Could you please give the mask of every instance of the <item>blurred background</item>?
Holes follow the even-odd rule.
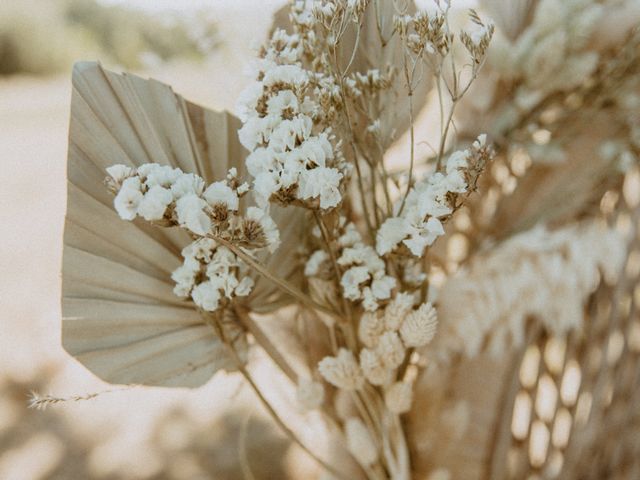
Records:
[[[188,99],[216,109],[232,109],[235,99],[247,80],[243,73],[246,65],[268,32],[273,12],[285,2],[281,0],[0,0],[0,214],[2,235],[0,247],[0,480],[64,479],[163,479],[308,478],[313,467],[277,433],[238,376],[220,374],[199,390],[138,388],[120,389],[103,383],[64,352],[60,345],[60,273],[66,193],[66,153],[72,64],[78,60],[100,60],[108,69],[130,71],[168,83]],[[94,399],[61,403],[40,411],[27,408],[30,391],[64,397],[107,391]]]

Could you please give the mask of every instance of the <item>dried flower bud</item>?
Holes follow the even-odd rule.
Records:
[[[352,352],[342,347],[336,357],[327,356],[320,361],[318,365],[318,370],[325,380],[338,388],[349,390],[357,390],[363,388],[364,384],[364,378],[361,370]]]
[[[437,326],[437,313],[434,307],[429,303],[424,303],[416,310],[412,312],[407,316],[400,329],[400,334],[404,343],[408,347],[421,347],[429,343],[433,338],[436,332]]]
[[[367,380],[374,385],[383,385],[388,383],[392,380],[393,370],[388,368],[379,352],[376,350],[365,348],[360,351],[360,365]]]
[[[367,347],[372,348],[376,346],[379,338],[384,331],[385,324],[384,322],[384,318],[376,314],[376,312],[365,312],[360,319],[358,327],[358,336],[361,342]]]
[[[386,332],[381,336],[376,349],[383,360],[388,369],[394,369],[400,366],[404,360],[405,354],[405,349],[400,338],[396,332]]]
[[[355,459],[362,465],[366,467],[375,463],[378,458],[378,452],[375,444],[368,430],[361,420],[357,418],[350,418],[345,425],[345,431],[347,443],[347,447]]]
[[[392,412],[398,414],[406,413],[410,410],[413,398],[412,384],[405,382],[396,382],[385,391],[385,403],[388,409]]]
[[[307,411],[316,409],[321,406],[324,401],[324,389],[321,383],[308,379],[300,379],[296,391],[296,397],[299,405],[302,411]]]
[[[389,304],[386,308],[384,314],[384,325],[387,330],[396,331],[399,329],[405,317],[412,309],[414,303],[414,299],[413,295],[406,293],[399,293]]]

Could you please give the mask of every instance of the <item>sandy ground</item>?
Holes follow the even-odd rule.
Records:
[[[44,370],[51,372],[47,387],[58,396],[98,391],[110,388],[68,356],[60,347],[60,276],[63,224],[66,202],[66,153],[70,92],[70,75],[54,78],[35,78],[17,77],[0,80],[0,220],[2,234],[0,238],[0,387],[10,381],[28,382]],[[141,478],[156,472],[161,462],[140,447],[158,415],[177,404],[184,406],[199,420],[204,421],[220,415],[231,405],[248,396],[237,377],[220,374],[202,388],[193,391],[154,389],[135,389],[101,396],[95,400],[58,407],[78,437],[93,437],[98,433],[108,440],[92,458],[94,472],[108,473],[127,472],[122,478]],[[205,66],[172,65],[145,74],[169,83],[186,98],[212,107],[231,109],[237,95],[246,81],[242,73],[246,62],[268,28],[270,13],[281,1],[246,2],[217,5],[224,46]],[[47,478],[28,470],[15,449],[5,455],[0,446],[0,479],[15,479]],[[11,423],[11,410],[4,411],[0,401],[0,440],[5,426]],[[35,459],[28,457],[26,464],[33,467]]]

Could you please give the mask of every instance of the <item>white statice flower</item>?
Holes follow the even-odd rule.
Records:
[[[369,312],[373,312],[377,310],[379,306],[377,299],[374,294],[370,286],[365,286],[362,290],[362,305],[365,310]]]
[[[392,289],[396,287],[396,278],[386,275],[385,275],[373,280],[371,286],[371,291],[375,299],[380,300],[385,300],[390,298]]]
[[[318,275],[320,267],[323,263],[329,259],[329,255],[326,251],[322,250],[316,250],[308,259],[305,265],[304,272],[305,276],[310,277]]]
[[[297,145],[302,143],[310,138],[313,124],[311,118],[305,115],[299,115],[291,119],[286,119],[281,121],[271,132],[269,138],[269,145],[275,152],[282,153],[289,151],[293,151]]]
[[[252,117],[256,115],[256,106],[263,94],[264,90],[263,84],[258,81],[254,81],[244,88],[240,93],[236,102],[235,111],[238,117],[242,122],[246,122]]]
[[[262,83],[267,87],[271,87],[277,84],[282,84],[294,86],[299,88],[305,85],[309,80],[309,76],[306,70],[297,65],[276,65],[266,71]]]
[[[289,160],[298,163],[300,168],[306,169],[318,167],[325,167],[328,162],[334,158],[333,148],[329,140],[327,135],[324,133],[306,140],[290,153]]]
[[[416,310],[411,312],[406,317],[400,328],[400,334],[404,343],[408,347],[421,347],[429,343],[435,335],[438,323],[436,309],[429,303],[424,303]]]
[[[358,390],[364,387],[364,378],[361,369],[352,352],[344,348],[340,348],[338,352],[337,356],[328,356],[322,359],[318,365],[318,371],[326,381],[338,388],[349,390]]]
[[[280,117],[286,115],[290,115],[293,117],[299,113],[299,102],[297,97],[293,91],[289,90],[282,90],[270,98],[267,103],[267,113],[273,115]]]
[[[356,266],[350,268],[344,272],[340,282],[343,289],[344,297],[350,300],[357,300],[362,298],[362,291],[359,285],[371,279],[367,267],[363,266]]]
[[[307,170],[301,173],[300,178],[300,186],[298,192],[298,198],[304,200],[318,198],[320,199],[320,208],[325,209],[329,209],[337,206],[340,202],[342,197],[339,189],[343,174],[334,168],[318,167],[311,170]]]
[[[341,156],[337,158],[329,128],[314,126],[314,120],[322,109],[311,94],[310,81],[314,75],[300,66],[299,61],[302,50],[302,39],[296,34],[291,35],[281,30],[276,30],[265,50],[264,57],[256,65],[256,76],[259,80],[251,84],[241,96],[237,109],[243,124],[238,133],[240,141],[251,153],[246,160],[247,170],[253,178],[256,200],[260,206],[266,206],[268,201],[292,202],[296,199],[314,207],[319,204],[321,209],[330,209],[338,206],[342,199],[340,188],[348,169]]]
[[[347,419],[345,426],[345,431],[348,450],[361,465],[367,467],[372,465],[378,460],[378,451],[375,443],[370,433],[362,421],[358,418],[354,418]]]
[[[348,247],[353,247],[358,243],[362,243],[362,237],[354,223],[350,223],[345,226],[345,231],[338,239],[338,245],[343,248]]]
[[[190,173],[180,175],[177,179],[171,186],[171,191],[175,199],[179,199],[186,195],[192,194],[199,196],[203,193],[205,185],[204,179],[194,174]]]
[[[403,241],[409,232],[409,226],[407,220],[401,217],[390,217],[381,225],[376,234],[376,249],[379,255],[384,255],[392,251],[399,243]]]
[[[120,184],[127,178],[134,174],[134,169],[128,166],[120,164],[116,164],[105,169],[107,172],[114,181]]]
[[[191,296],[195,304],[204,310],[211,312],[217,310],[219,306],[219,302],[222,297],[220,290],[221,285],[219,280],[215,281],[209,280],[210,281],[203,282],[194,287],[191,293]]]
[[[361,238],[357,232],[353,230],[347,234],[352,236],[356,243],[343,249],[337,263],[341,266],[346,268],[340,280],[344,297],[353,301],[361,301],[366,311],[376,311],[380,301],[388,300],[391,296],[391,290],[397,285],[394,277],[386,275],[386,267],[384,262],[373,248],[360,242]],[[344,240],[344,236],[340,238]]]
[[[280,235],[276,224],[266,211],[257,207],[248,207],[246,214],[246,218],[255,221],[261,226],[267,242],[268,249],[271,253],[275,252],[280,244]]]
[[[384,311],[383,322],[384,326],[387,330],[396,331],[399,329],[406,316],[412,309],[415,302],[414,296],[411,294],[402,292],[397,294],[387,306]]]
[[[244,296],[248,296],[252,290],[254,286],[254,280],[250,277],[244,277],[238,284],[235,288],[234,293],[237,296],[243,297]]]
[[[408,412],[411,408],[413,397],[413,389],[411,384],[407,382],[396,382],[386,389],[384,396],[386,406],[392,413],[401,414]]]
[[[433,244],[438,237],[444,235],[444,229],[441,223],[437,218],[431,217],[425,223],[420,219],[423,217],[417,217],[413,216],[412,220],[418,220],[412,223],[408,230],[408,237],[402,242],[408,247],[412,254],[418,257],[422,256],[425,248]]]
[[[120,189],[114,200],[114,206],[119,216],[125,220],[133,220],[137,214],[138,207],[143,198],[143,194],[141,191],[141,183],[139,178],[135,177],[131,177],[124,180]]]
[[[371,273],[384,272],[385,265],[383,260],[378,256],[373,248],[362,243],[358,243],[350,247],[344,249],[338,261],[338,265],[345,266],[353,264],[366,266],[367,270]]]
[[[201,271],[201,264],[195,257],[189,256],[185,256],[183,264],[174,271],[172,273],[171,278],[176,284],[173,290],[176,295],[180,297],[189,297],[196,280],[196,275]]]
[[[207,311],[214,311],[218,309],[223,297],[231,301],[236,297],[248,296],[252,289],[255,282],[249,277],[244,275],[247,267],[232,251],[223,246],[217,245],[215,241],[207,238],[200,238],[184,248],[182,252],[184,259],[183,264],[172,273],[172,279],[177,283],[173,292],[182,297],[190,297],[201,308]]]
[[[383,317],[374,312],[365,312],[361,317],[358,326],[358,337],[363,344],[367,347],[372,348],[376,346],[379,338],[385,330],[385,322]]]
[[[172,185],[183,173],[180,169],[169,166],[156,164],[145,164],[137,169],[139,173],[144,172],[145,180],[145,184],[150,188],[154,186],[160,186],[166,188],[170,188]],[[148,169],[144,168],[148,166]]]
[[[450,204],[449,195],[465,193],[468,188],[465,173],[471,153],[469,150],[452,152],[445,163],[445,171],[431,173],[422,181],[417,183],[409,192],[405,199],[397,204],[395,216],[386,219],[376,233],[376,249],[379,255],[385,255],[396,249],[401,243],[405,245],[415,257],[421,257],[424,253],[425,249],[433,244],[437,238],[445,234],[441,218],[451,214],[454,210]],[[485,143],[486,137],[476,140],[474,146],[480,147]]]
[[[200,238],[184,247],[181,253],[184,258],[193,257],[199,260],[209,263],[217,246],[217,243],[213,239],[207,238]]]
[[[138,206],[138,214],[148,221],[161,220],[164,216],[168,205],[172,203],[174,199],[172,191],[159,185],[154,185],[144,194],[144,198],[140,202]]]
[[[233,211],[237,211],[239,207],[239,199],[237,193],[232,188],[227,185],[226,181],[219,181],[211,184],[204,192],[204,198],[208,204],[212,206],[220,204],[226,206],[227,209]]]
[[[310,379],[300,379],[296,389],[296,398],[300,409],[304,412],[317,409],[323,404],[325,395],[323,385],[319,382],[314,381]]]
[[[187,194],[176,201],[176,212],[179,224],[199,235],[206,235],[211,230],[211,221],[205,210],[208,206],[207,202],[200,197],[194,194]]]

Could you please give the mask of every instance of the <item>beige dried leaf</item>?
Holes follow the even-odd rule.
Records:
[[[538,0],[481,0],[480,5],[485,8],[502,33],[513,42],[518,37],[531,21],[533,11]]]
[[[173,165],[202,176],[207,182],[223,178],[229,168],[234,167],[243,175],[245,152],[237,140],[238,120],[227,112],[213,112],[186,101],[164,84],[132,75],[107,72],[98,63],[82,62],[74,66],[68,162],[68,207],[65,225],[63,267],[63,324],[62,339],[64,348],[98,376],[109,382],[195,387],[205,383],[218,369],[229,369],[234,366],[224,346],[192,305],[172,294],[171,272],[181,264],[180,250],[191,240],[183,230],[154,227],[142,221],[126,222],[121,220],[112,207],[113,199],[103,184],[106,167],[118,163],[134,166],[149,162]],[[248,306],[264,312],[286,302],[268,282],[258,279],[254,292],[247,299]],[[281,276],[290,277],[296,266],[282,260],[282,254],[261,259]],[[298,235],[292,223],[281,224],[283,242],[281,252],[289,250]],[[245,341],[237,341],[241,356]]]
[[[395,15],[416,13],[415,1],[399,2],[387,0],[371,0],[365,12],[359,34],[358,47],[348,73],[358,72],[365,73],[370,69],[379,69],[381,73],[386,73],[388,66],[396,70],[392,87],[381,93],[378,98],[380,129],[380,137],[383,148],[387,148],[403,134],[410,127],[409,98],[406,93],[406,83],[403,71],[403,51],[399,36],[393,33],[393,19]],[[425,64],[417,66],[412,99],[414,121],[426,101],[433,82]],[[340,64],[343,69],[349,65],[356,41],[356,28],[352,25],[347,30],[341,40],[340,54],[341,52]],[[272,30],[279,29],[291,30],[289,17],[290,5],[287,4],[274,14]],[[384,108],[389,105],[394,105],[394,108]],[[408,66],[411,70],[411,61]]]

